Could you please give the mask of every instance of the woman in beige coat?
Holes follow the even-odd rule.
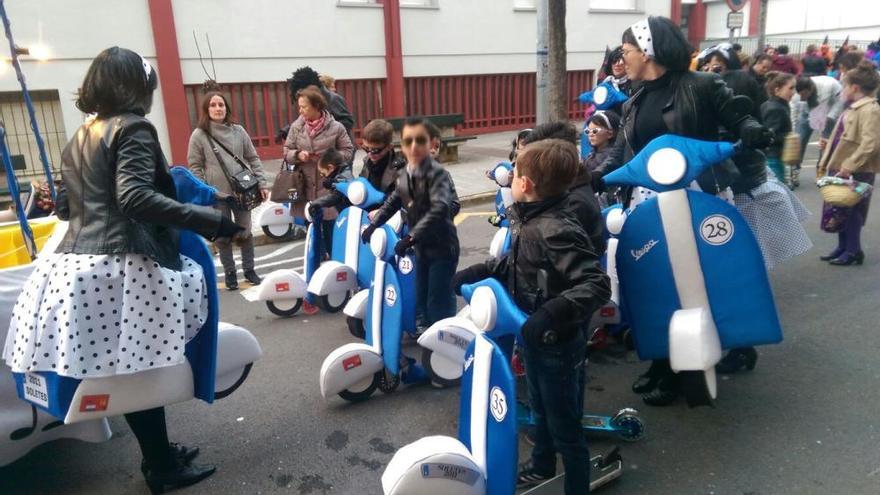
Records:
[[[354,152],[353,145],[343,125],[334,119],[327,109],[327,102],[317,87],[310,86],[297,92],[297,102],[300,116],[291,126],[284,147],[284,157],[287,163],[292,164],[304,172],[306,182],[305,199],[311,201],[328,193],[318,172],[317,163],[322,154],[331,149],[339,151],[345,162],[349,162]],[[324,208],[322,229],[326,246],[332,236],[332,225],[338,213],[332,208]],[[303,217],[305,202],[299,202],[292,207],[292,216]]]
[[[876,173],[880,172],[880,107],[876,99],[876,92],[880,84],[880,76],[872,64],[864,60],[854,69],[847,72],[843,79],[842,97],[850,106],[839,118],[832,132],[830,141],[824,148],[817,172],[818,177],[827,174],[873,184]],[[862,264],[865,257],[860,245],[860,232],[866,221],[870,197],[869,195],[852,208],[837,208],[833,213],[841,216],[842,229],[838,232],[839,246],[831,253],[820,258],[834,265]],[[823,208],[823,217],[832,214],[832,206],[825,204]]]
[[[269,191],[260,159],[250,138],[244,128],[232,122],[231,111],[227,98],[221,93],[212,91],[205,95],[201,104],[201,113],[198,125],[190,137],[187,164],[195,176],[226,194],[232,194],[232,188],[218,160],[222,160],[230,175],[238,173],[242,168],[224,147],[244,161],[257,177],[260,183],[263,201],[267,200]],[[232,251],[232,241],[236,241],[241,248],[243,274],[246,280],[257,286],[262,281],[255,271],[254,262],[254,242],[251,230],[251,211],[233,207],[224,202],[215,206],[225,216],[232,219],[245,230],[232,239],[219,239],[215,241],[225,273],[225,282],[227,290],[234,290],[238,288],[235,262]],[[223,146],[215,146],[211,137]]]

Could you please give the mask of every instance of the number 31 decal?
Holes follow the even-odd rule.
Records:
[[[713,215],[703,220],[700,226],[700,234],[703,240],[711,245],[718,246],[725,244],[733,237],[734,231],[733,223],[726,216],[720,215]]]

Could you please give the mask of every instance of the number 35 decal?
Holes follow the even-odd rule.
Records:
[[[718,246],[725,244],[733,237],[734,231],[733,223],[726,216],[720,215],[712,215],[703,220],[700,226],[700,234],[703,240],[711,245]]]

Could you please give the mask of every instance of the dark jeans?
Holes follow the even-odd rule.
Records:
[[[125,419],[135,436],[137,440],[148,469],[160,471],[167,471],[173,467],[172,459],[169,445],[164,407],[160,407],[126,414]]]
[[[582,429],[581,420],[583,415],[582,386],[583,362],[586,350],[586,342],[580,332],[573,341],[553,346],[525,346],[524,355],[529,401],[535,423],[535,445],[532,451],[532,464],[537,472],[548,475],[556,472],[556,452],[561,454],[565,471],[565,495],[585,495],[589,493],[590,469],[588,445]]]
[[[236,266],[233,254],[232,245],[233,241],[240,245],[241,253],[241,264],[244,271],[254,271],[254,239],[251,231],[252,221],[251,211],[235,209],[230,209],[225,203],[214,205],[214,208],[219,210],[221,214],[233,220],[237,225],[241,226],[244,230],[232,238],[218,238],[214,242],[219,252],[220,260],[226,274],[234,275],[236,272]]]
[[[452,278],[456,271],[459,257],[449,258],[432,258],[416,255],[417,272],[417,288],[416,315],[422,314],[422,323],[427,327],[440,320],[455,315],[456,309],[455,295],[451,288]]]

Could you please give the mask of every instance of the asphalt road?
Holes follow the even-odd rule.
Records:
[[[629,391],[631,381],[647,366],[617,347],[593,358],[586,405],[590,412],[609,414],[626,406],[638,408],[649,430],[641,442],[622,444],[626,471],[621,479],[601,491],[607,494],[880,494],[880,423],[876,417],[880,407],[880,335],[877,319],[880,290],[880,214],[869,218],[863,241],[867,257],[864,267],[832,267],[816,259],[833,248],[835,238],[818,230],[818,193],[808,184],[796,193],[815,214],[806,225],[816,248],[772,271],[771,277],[786,340],[780,345],[761,348],[757,369],[721,380],[716,408],[688,409],[683,401],[665,408],[649,408]],[[324,401],[319,392],[318,371],[326,354],[351,340],[341,315],[320,314],[279,320],[260,303],[247,303],[238,293],[222,291],[222,319],[251,329],[265,352],[240,390],[211,406],[195,400],[166,408],[172,440],[202,447],[201,461],[217,464],[218,472],[206,481],[180,493],[205,494],[289,493],[294,494],[381,494],[380,475],[396,449],[423,436],[434,434],[456,435],[459,390],[424,387],[402,388],[390,395],[376,394],[366,403],[349,404],[336,397]],[[61,441],[41,446],[0,472],[0,493],[117,493],[134,494],[149,493],[137,469],[140,457],[134,438],[121,419],[113,419],[114,438],[102,444]],[[458,231],[463,245],[461,267],[484,259],[493,230],[484,219],[490,205],[468,207]],[[300,246],[277,254],[285,245],[274,244],[258,248],[260,273],[289,265],[265,265],[301,256]],[[595,452],[619,442],[613,438],[592,437]],[[519,458],[524,459],[529,447],[522,441]],[[807,184],[813,170],[804,170]],[[404,350],[416,356],[416,346]]]

